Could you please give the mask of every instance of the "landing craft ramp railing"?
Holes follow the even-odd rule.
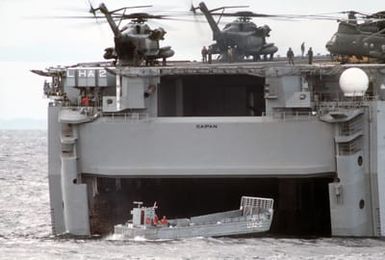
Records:
[[[273,210],[273,206],[274,200],[269,198],[252,197],[246,196],[242,196],[241,199],[240,209],[243,210],[243,216],[249,216],[259,214],[265,212],[272,212]]]

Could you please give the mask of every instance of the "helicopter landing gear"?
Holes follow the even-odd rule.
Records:
[[[145,64],[145,66],[155,66],[157,64],[157,60],[153,59],[146,59]]]
[[[260,61],[260,55],[253,55],[253,61],[255,62]]]
[[[145,66],[158,66],[160,64],[158,60],[156,59],[146,59],[145,62]],[[162,58],[162,66],[166,66],[167,64],[166,58]]]
[[[348,56],[338,56],[337,61],[338,61],[342,64],[356,64],[365,63],[369,63],[369,61],[368,57],[352,55]]]

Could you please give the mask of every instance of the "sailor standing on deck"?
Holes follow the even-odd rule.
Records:
[[[289,64],[295,65],[294,64],[294,53],[291,48],[291,46],[287,52],[287,56]]]
[[[82,97],[81,100],[81,106],[86,106],[87,108],[90,104],[90,101],[88,95],[86,95]]]
[[[233,48],[230,46],[228,46],[227,54],[228,62],[231,63],[233,62],[234,54]]]
[[[310,47],[307,53],[308,59],[308,63],[311,64],[312,64],[313,60],[313,52],[312,47]]]
[[[302,42],[301,47],[301,57],[304,58],[305,48],[305,42]]]
[[[212,62],[212,47],[210,46],[208,50],[208,63],[211,64]]]
[[[207,50],[206,46],[204,46],[201,51],[202,58],[202,62],[205,63],[207,62],[208,48]]]

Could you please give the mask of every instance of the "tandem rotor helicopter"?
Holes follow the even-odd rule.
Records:
[[[121,8],[111,11],[109,11],[104,3],[101,3],[98,8],[95,8],[91,5],[90,13],[96,18],[100,17],[95,14],[100,11],[106,19],[114,35],[114,40],[115,46],[107,48],[105,50],[104,59],[114,59],[116,64],[120,65],[139,66],[144,62],[148,65],[154,65],[158,59],[162,59],[164,64],[165,64],[167,58],[172,57],[174,53],[170,46],[162,47],[159,46],[159,41],[164,39],[166,32],[163,28],[151,29],[145,22],[149,19],[165,19],[167,16],[159,15],[153,15],[146,13],[136,13],[126,14],[126,9],[149,7],[151,6],[138,6]],[[131,22],[124,26],[119,28],[121,21],[129,18]],[[119,19],[118,23],[114,22]]]
[[[366,58],[374,60],[381,63],[385,62],[385,11],[379,12],[369,15],[365,15],[361,13],[353,11],[348,11],[348,20],[344,21],[339,21],[338,29],[329,42],[328,40],[326,47],[333,56],[339,56],[342,62],[347,62],[352,55],[357,59],[362,61]],[[361,16],[365,22],[362,23],[358,23],[359,19],[357,15]]]
[[[278,49],[273,43],[267,43],[266,38],[270,36],[269,34],[271,30],[269,26],[266,25],[258,27],[251,20],[252,17],[268,17],[269,15],[255,13],[247,11],[243,11],[231,13],[226,13],[224,9],[246,7],[248,6],[225,6],[209,10],[204,2],[200,2],[198,7],[191,6],[191,11],[195,14],[198,9],[203,13],[207,20],[213,33],[213,40],[217,42],[209,46],[209,52],[212,54],[219,54],[219,59],[223,61],[229,60],[229,55],[232,55],[235,61],[241,61],[248,57],[252,56],[254,61],[259,60],[261,55],[262,55],[266,61],[268,55],[271,60]],[[226,24],[222,31],[219,29],[218,24],[222,17],[237,17],[237,19],[230,23]],[[218,23],[214,20],[213,16],[219,16]]]

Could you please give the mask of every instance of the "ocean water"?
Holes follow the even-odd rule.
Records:
[[[385,241],[380,239],[356,238],[321,238],[311,239],[289,238],[199,238],[176,241],[120,241],[110,237],[91,239],[54,238],[51,234],[47,170],[47,131],[33,130],[0,130],[0,259],[130,259],[385,259]]]

